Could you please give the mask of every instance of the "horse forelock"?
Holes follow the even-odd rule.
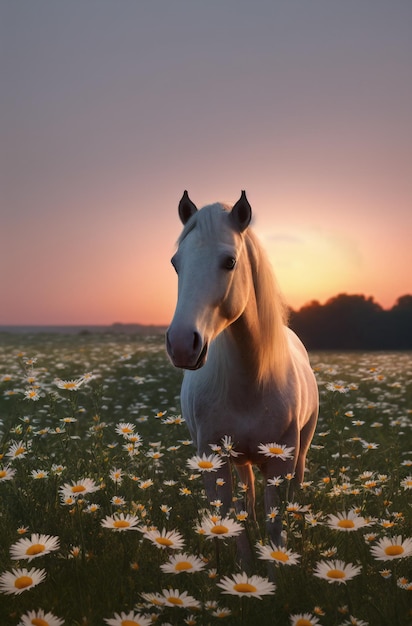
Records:
[[[228,205],[221,203],[215,203],[204,207],[195,213],[188,221],[185,225],[182,232],[179,237],[177,244],[180,245],[193,230],[196,229],[200,237],[205,240],[212,240],[217,241],[221,235],[221,229],[222,223],[219,218],[231,209]]]

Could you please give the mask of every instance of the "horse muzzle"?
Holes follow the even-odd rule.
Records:
[[[203,339],[198,331],[186,332],[179,331],[171,326],[166,333],[166,346],[168,354],[174,366],[180,368],[190,370],[196,370],[202,367],[206,363],[208,348],[208,343]]]

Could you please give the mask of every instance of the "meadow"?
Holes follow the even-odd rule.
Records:
[[[412,622],[412,514],[411,505],[412,471],[411,431],[412,415],[412,353],[311,353],[311,360],[318,382],[321,402],[319,424],[309,453],[304,486],[290,498],[291,477],[276,480],[287,504],[271,512],[268,521],[282,515],[287,546],[268,546],[263,505],[259,507],[257,526],[242,511],[243,485],[235,484],[239,506],[227,519],[220,519],[219,501],[209,504],[203,493],[202,471],[212,471],[221,459],[230,462],[237,442],[226,440],[207,462],[197,458],[178,405],[182,373],[171,366],[164,352],[163,338],[105,334],[68,336],[3,334],[0,343],[0,625],[93,626],[251,624],[285,626],[405,626]],[[253,572],[244,573],[236,560],[236,532],[245,527],[254,550]],[[262,483],[257,473],[258,500],[262,504]]]

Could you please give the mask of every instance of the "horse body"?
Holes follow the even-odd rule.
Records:
[[[256,465],[265,478],[265,506],[267,513],[277,502],[276,487],[267,483],[268,479],[294,473],[298,483],[302,482],[306,455],[315,429],[318,410],[318,395],[316,382],[303,344],[285,324],[285,307],[279,293],[268,261],[259,243],[249,228],[251,209],[244,193],[232,209],[224,205],[210,205],[198,211],[185,192],[178,209],[185,228],[179,240],[178,250],[172,261],[179,275],[178,300],[175,314],[167,334],[167,348],[173,364],[185,370],[181,393],[182,414],[186,421],[199,454],[211,454],[211,446],[221,446],[224,437],[230,437],[237,455],[232,457],[242,481],[247,485],[249,514],[254,518],[254,476],[251,465]],[[226,463],[222,468],[205,476],[205,486],[209,500],[222,499],[224,513],[232,506],[231,467]],[[260,444],[274,443],[294,449],[286,461],[275,455],[266,457],[259,449]],[[271,539],[280,544],[281,524],[268,524]],[[217,486],[216,478],[223,478]]]

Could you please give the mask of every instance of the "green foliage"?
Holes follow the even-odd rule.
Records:
[[[201,474],[193,474],[186,462],[195,454],[185,425],[178,417],[181,374],[168,363],[161,338],[105,335],[59,336],[3,335],[0,356],[0,576],[14,568],[37,568],[46,570],[46,580],[19,594],[0,593],[0,622],[16,626],[27,611],[41,608],[63,619],[66,625],[100,625],[117,613],[133,611],[158,616],[156,624],[289,624],[295,615],[309,613],[309,623],[332,626],[350,623],[399,626],[409,622],[411,557],[377,560],[370,550],[381,538],[402,536],[403,540],[412,537],[412,512],[410,507],[412,384],[412,355],[408,353],[311,354],[311,359],[318,378],[321,402],[319,423],[309,455],[305,483],[283,514],[288,549],[301,555],[298,565],[271,564],[275,575],[263,560],[255,558],[253,575],[275,578],[276,592],[259,599],[223,594],[216,583],[239,572],[234,539],[210,540],[195,530],[206,510],[218,513],[205,499]],[[171,549],[159,549],[141,532],[145,526],[180,532],[186,553],[202,557],[206,565],[202,572],[169,574],[160,569],[173,553]],[[35,532],[59,537],[60,549],[31,559],[12,560],[10,547]],[[362,567],[359,575],[341,585],[314,576],[316,564],[326,559],[337,559]],[[169,604],[163,607],[151,604],[141,593],[158,594],[169,588],[185,592],[201,603],[198,609]],[[262,481],[257,473],[258,526],[244,521],[257,558],[256,541],[266,542]],[[353,511],[369,524],[349,533],[329,526],[329,516]],[[119,531],[101,526],[106,517],[121,513],[138,518],[138,530]],[[62,498],[62,488],[90,479],[98,489]],[[139,441],[130,441],[120,431],[119,424],[130,424]],[[218,607],[231,609],[226,618],[212,615]],[[278,488],[286,494],[290,486],[285,479]],[[114,482],[113,469],[122,471],[118,482]],[[116,496],[125,504],[113,503]]]

